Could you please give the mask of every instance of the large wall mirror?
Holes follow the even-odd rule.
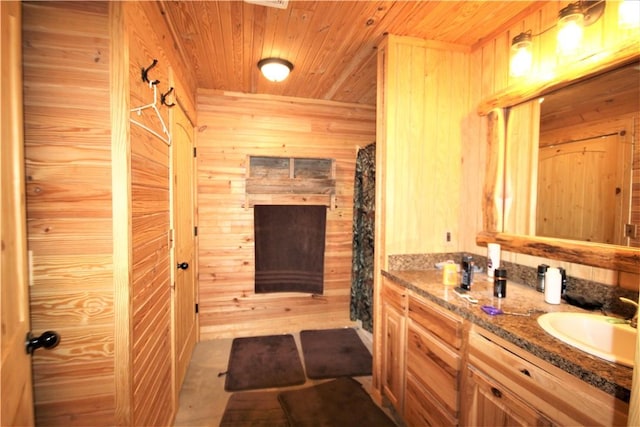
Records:
[[[526,94],[520,102],[494,109],[489,116],[490,131],[488,183],[485,187],[485,230],[477,236],[478,243],[499,242],[506,250],[640,274],[640,150],[638,138],[640,134],[640,64],[637,53],[592,73],[586,73],[576,81],[565,80]]]

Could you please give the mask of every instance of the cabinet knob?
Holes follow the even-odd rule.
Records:
[[[521,369],[520,372],[525,375],[529,377],[531,377],[531,375],[529,371],[527,370],[529,369],[523,368],[525,369]]]

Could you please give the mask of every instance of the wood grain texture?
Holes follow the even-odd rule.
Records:
[[[574,246],[568,241],[559,243],[557,239],[550,238],[513,235],[502,233],[480,232],[477,236],[478,243],[483,246],[490,242],[499,243],[504,250],[509,251],[527,250],[527,253],[539,257],[593,266],[606,265],[613,270],[620,270],[631,273],[640,274],[640,254],[637,249],[587,242],[580,242]]]
[[[170,227],[169,152],[166,144],[140,128],[129,126],[130,107],[152,102],[153,92],[141,79],[141,67],[148,67],[155,57],[161,62],[152,74],[162,81],[164,92],[170,87],[169,76],[183,79],[181,98],[184,104],[194,106],[194,92],[190,69],[177,61],[166,24],[156,3],[59,2],[24,4],[25,134],[29,244],[33,252],[32,322],[35,328],[57,330],[63,338],[58,348],[34,357],[36,421],[44,425],[169,425],[173,420],[175,398],[172,383],[169,232]],[[145,111],[138,119],[153,129],[161,123]],[[169,116],[166,107],[161,114],[167,124]],[[168,57],[176,62],[170,74]]]
[[[198,94],[198,156],[197,160],[199,213],[199,284],[200,332],[203,339],[225,337],[256,335],[350,324],[349,311],[354,172],[357,149],[375,141],[375,112],[373,108],[340,103],[200,90]],[[244,208],[248,155],[255,156],[335,158],[335,209],[327,211],[324,287],[324,294],[319,296],[293,293],[254,294],[254,255],[253,208]],[[283,195],[283,202],[295,200],[295,195]]]
[[[176,37],[177,50],[185,63],[192,64],[199,88],[311,98],[375,105],[376,101],[376,51],[386,33],[431,40],[443,45],[455,44],[469,49],[483,40],[491,39],[498,27],[503,28],[541,7],[541,1],[472,1],[438,2],[388,1],[289,1],[285,9],[270,8],[238,1],[206,1],[172,2],[162,0],[162,8]],[[270,82],[260,75],[257,64],[260,59],[273,56],[287,59],[295,65],[293,71],[286,81],[276,84]],[[507,36],[502,35],[502,43],[508,45]]]
[[[463,51],[445,50],[421,40],[389,36],[388,44],[385,48],[389,56],[387,68],[383,71],[387,77],[384,88],[386,101],[385,110],[381,112],[386,127],[383,139],[386,156],[378,166],[386,172],[382,184],[386,192],[379,202],[386,218],[383,225],[386,238],[384,252],[388,254],[402,254],[455,251],[459,237],[458,229],[460,205],[462,142],[461,123],[469,106],[467,94],[458,90],[469,79],[468,54]],[[445,241],[447,231],[451,236],[451,242]]]
[[[109,38],[107,3],[96,3],[87,9],[80,3],[24,3],[23,8],[25,91],[25,145],[27,184],[27,215],[29,226],[29,246],[33,250],[34,282],[31,288],[34,333],[38,334],[45,330],[55,330],[61,335],[61,343],[56,349],[34,355],[36,423],[49,425],[114,424],[114,369],[112,257],[111,184],[111,152],[109,98]]]
[[[131,420],[132,425],[165,425],[171,422],[175,409],[172,384],[171,301],[170,287],[171,283],[169,235],[170,226],[170,163],[169,146],[162,140],[141,127],[132,125],[130,130],[131,222],[131,249],[132,253],[131,300]],[[159,63],[149,71],[149,79],[160,80],[155,89],[161,93],[169,90],[169,61],[166,48],[162,41],[165,28],[155,16],[155,4],[128,3],[125,8],[125,21],[128,34],[130,98],[131,108],[153,102],[154,98],[153,88],[142,80],[141,69],[149,67],[155,58]],[[161,122],[150,108],[135,118],[159,134],[164,136]],[[161,105],[156,97],[159,112],[166,127],[169,123],[169,109]]]

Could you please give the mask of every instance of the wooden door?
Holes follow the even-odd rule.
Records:
[[[610,135],[553,146],[540,148],[538,172],[539,180],[537,210],[537,235],[542,236],[620,245],[622,236],[616,236],[616,214],[622,211],[622,190],[625,186],[624,177],[619,172],[619,148],[618,135]]]
[[[175,277],[172,297],[173,307],[173,334],[175,354],[175,378],[176,396],[181,386],[198,336],[197,319],[195,307],[197,299],[197,291],[195,279],[195,241],[194,214],[195,210],[194,149],[193,126],[180,107],[176,105],[173,109],[172,144],[173,168],[173,217],[175,238],[174,255],[176,266]]]
[[[0,375],[1,383],[0,426],[28,426],[34,424],[31,360],[25,349],[25,339],[30,326],[26,232],[22,95],[21,24],[21,2],[1,2],[0,4],[1,28],[0,50],[1,54],[1,133],[2,137],[1,162],[2,203],[0,220],[2,233],[1,288],[0,308],[2,325],[0,340],[1,354]]]

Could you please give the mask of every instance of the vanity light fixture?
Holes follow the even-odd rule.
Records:
[[[286,60],[278,58],[266,58],[260,60],[257,65],[261,71],[265,78],[273,82],[280,82],[286,79],[293,68],[293,64]]]
[[[606,3],[605,0],[581,0],[577,2],[572,3],[560,10],[557,24],[558,30],[557,34],[558,44],[558,53],[562,55],[570,55],[575,53],[580,49],[584,27],[588,26],[594,23],[603,15]]]
[[[519,34],[512,39],[510,58],[510,76],[515,77],[520,77],[529,73],[532,65],[532,48],[533,38],[539,36],[556,27],[558,43],[557,50],[560,55],[568,56],[576,53],[580,47],[583,33],[583,28],[597,22],[603,14],[606,5],[605,0],[582,0],[569,4],[559,11],[558,22],[534,35],[531,30]],[[622,14],[629,15],[630,19],[636,18],[640,15],[637,11],[640,7],[640,0],[626,0],[620,4],[620,24],[622,28]]]
[[[558,46],[558,53],[565,55],[575,53],[581,45],[584,25],[584,15],[582,9],[578,3],[573,3],[560,10],[559,15],[557,36]]]
[[[516,77],[521,77],[529,73],[532,65],[533,54],[532,53],[532,36],[531,31],[521,33],[513,38],[511,47],[510,72],[511,76]]]
[[[632,30],[640,28],[640,1],[636,0],[625,0],[620,2],[618,10],[618,23],[620,28],[624,30]]]

